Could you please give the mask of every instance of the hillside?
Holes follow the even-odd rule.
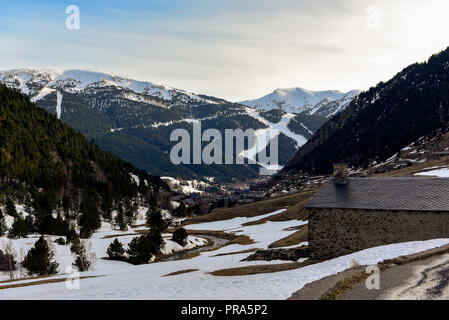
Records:
[[[111,152],[154,175],[201,179],[206,176],[215,178],[216,182],[242,180],[258,176],[257,166],[235,165],[174,165],[170,162],[169,155],[171,148],[176,142],[170,142],[170,134],[174,129],[183,128],[192,133],[192,124],[201,120],[203,131],[209,128],[216,128],[223,134],[225,129],[257,129],[259,138],[266,129],[275,129],[281,136],[279,143],[280,164],[284,165],[327,119],[319,111],[314,114],[294,114],[287,110],[259,110],[213,97],[195,94],[169,87],[102,73],[82,70],[30,69],[0,71],[0,81],[27,94],[31,100],[82,133],[89,139],[93,138],[100,147]],[[324,103],[328,96],[323,93],[316,102]],[[323,105],[319,108],[326,111],[327,105]]]
[[[66,222],[77,222],[87,235],[100,226],[100,216],[110,220],[115,209],[132,211],[133,202],[143,202],[149,200],[149,196],[160,188],[168,188],[159,178],[151,176],[108,152],[102,151],[93,141],[89,143],[82,135],[60,121],[55,116],[36,106],[24,94],[0,84],[0,205],[6,206],[8,214],[8,204],[12,202],[20,203],[28,208],[27,212],[32,212],[35,225],[39,232],[49,234],[64,234],[68,231]]]
[[[382,162],[397,154],[413,143],[417,143],[421,139],[430,140],[434,137],[444,135],[449,125],[449,49],[431,57],[427,62],[414,64],[406,68],[386,83],[381,83],[367,91],[362,93],[348,105],[344,111],[334,116],[322,127],[315,134],[296,154],[290,162],[284,167],[282,174],[292,173],[302,171],[314,174],[326,174],[332,172],[332,164],[336,162],[347,162],[355,168],[366,167],[374,163]]]
[[[308,115],[322,116],[328,118],[343,110],[349,103],[360,91],[354,90],[347,92],[341,92],[336,90],[318,91],[312,91],[297,87],[298,88],[278,89],[269,94],[257,99],[241,101],[240,103],[254,108],[260,110],[268,111],[273,110],[281,110],[285,112]]]

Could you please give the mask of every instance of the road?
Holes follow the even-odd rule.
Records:
[[[449,253],[428,258],[427,259],[393,267],[385,271],[380,274],[380,290],[368,290],[364,283],[345,293],[341,298],[345,300],[445,300],[449,299]]]

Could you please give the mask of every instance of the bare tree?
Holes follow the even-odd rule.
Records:
[[[15,276],[14,270],[15,271],[16,270],[17,252],[15,249],[11,240],[8,241],[3,243],[3,247],[4,257],[6,260],[10,279],[13,280]]]
[[[91,269],[95,261],[96,257],[95,253],[92,250],[92,245],[90,241],[88,240],[81,240],[78,248],[74,251],[72,251],[75,260],[73,264],[77,267],[79,271],[84,272],[82,271],[87,271]]]

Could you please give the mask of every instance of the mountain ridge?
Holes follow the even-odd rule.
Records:
[[[73,69],[31,68],[0,71],[0,82],[25,93],[39,106],[54,114],[65,122],[81,132],[89,139],[93,139],[104,149],[112,152],[136,166],[158,176],[177,176],[190,179],[197,179],[205,176],[216,177],[217,181],[253,178],[258,176],[258,167],[245,165],[194,165],[186,165],[174,166],[169,159],[169,153],[174,143],[169,140],[171,130],[182,128],[191,132],[193,123],[201,121],[203,129],[215,128],[222,132],[226,129],[252,129],[260,133],[271,128],[280,136],[280,166],[286,164],[296,151],[327,119],[323,114],[295,114],[279,110],[257,110],[244,105],[205,95],[190,93],[183,90],[94,71]],[[324,110],[334,103],[333,109],[342,107],[335,100],[316,107]]]
[[[449,66],[449,48],[432,56],[426,62],[413,64],[403,69],[387,82],[382,82],[357,96],[345,110],[334,116],[320,128],[308,142],[300,148],[296,154],[284,168],[280,174],[285,174],[302,171],[314,174],[327,174],[332,172],[332,164],[336,162],[346,162],[355,168],[366,167],[375,162],[382,162],[401,151],[405,147],[425,136],[432,136],[446,131],[449,126]]]
[[[269,111],[275,109],[280,109],[286,112],[293,113],[309,114],[310,115],[316,114],[328,117],[343,109],[360,91],[358,90],[353,90],[346,92],[335,90],[314,91],[298,87],[278,89],[262,97],[256,99],[241,101],[239,103],[261,110]],[[332,102],[338,105],[327,112],[320,112],[320,108],[323,107]]]
[[[131,210],[133,202],[144,203],[150,200],[160,188],[168,189],[167,185],[158,177],[150,176],[144,171],[136,168],[129,163],[108,152],[101,150],[93,141],[89,142],[84,136],[29,100],[27,96],[0,83],[0,203],[4,204],[15,200],[26,205],[34,215],[34,224],[40,233],[63,235],[69,230],[65,221],[70,221],[80,224],[83,234],[88,235],[100,226],[100,216],[106,219],[112,219],[113,210]],[[57,221],[53,215],[58,215]]]

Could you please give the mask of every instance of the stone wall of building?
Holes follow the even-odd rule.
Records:
[[[449,212],[426,212],[392,211],[359,210],[345,209],[315,209],[309,209],[309,223],[308,227],[310,258],[327,259],[348,254],[368,248],[394,243],[441,238],[449,238]]]

